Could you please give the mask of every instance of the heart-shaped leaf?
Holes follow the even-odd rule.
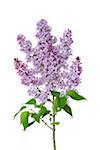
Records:
[[[27,111],[25,111],[21,113],[20,120],[20,124],[22,124],[24,128],[24,131],[28,126],[28,120],[30,113]]]

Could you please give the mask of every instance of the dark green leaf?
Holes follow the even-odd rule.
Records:
[[[24,129],[25,130],[28,126],[28,120],[30,113],[27,111],[23,112],[22,111],[20,118],[20,123],[23,125]]]
[[[40,122],[40,117],[37,113],[33,113],[32,112],[31,117],[35,119],[34,120],[38,122],[39,124]]]
[[[61,123],[59,122],[55,122],[51,123],[51,125],[59,125]]]
[[[19,113],[24,109],[27,107],[26,106],[22,106],[18,112],[14,115],[14,119],[18,114]]]
[[[67,96],[62,96],[64,97],[60,97],[59,105],[60,103],[59,107],[62,108],[66,105],[67,98],[65,97]]]
[[[71,106],[65,105],[63,109],[69,114],[72,116],[72,111],[70,107]]]
[[[77,92],[73,90],[69,90],[67,93],[67,95],[71,97],[72,99],[80,101],[78,100],[85,100],[85,98],[77,93]]]
[[[36,100],[34,99],[30,99],[29,101],[24,104],[29,104],[36,105]]]
[[[51,94],[55,97],[59,97],[60,96],[60,92],[55,91],[51,91]]]

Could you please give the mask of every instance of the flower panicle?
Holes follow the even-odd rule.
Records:
[[[71,89],[75,88],[79,85],[80,81],[80,77],[82,70],[80,57],[75,57],[77,58],[73,61],[71,66],[68,65],[68,60],[69,56],[73,54],[72,53],[71,44],[73,43],[72,36],[72,31],[69,29],[64,31],[63,35],[60,39],[60,43],[56,45],[57,39],[57,38],[51,34],[51,32],[52,28],[48,25],[48,22],[44,19],[42,19],[37,23],[36,28],[36,36],[38,40],[35,48],[32,47],[32,45],[31,41],[27,40],[25,36],[21,34],[17,36],[17,40],[20,47],[20,50],[26,53],[26,63],[24,63],[17,58],[14,59],[14,64],[18,74],[21,76],[21,80],[22,84],[26,85],[29,87],[28,92],[29,95],[40,100],[42,102],[46,101],[49,97],[51,93],[50,91],[53,90],[58,90],[62,92],[60,93],[65,93],[67,89]],[[33,68],[29,69],[28,67],[28,63],[32,63]]]

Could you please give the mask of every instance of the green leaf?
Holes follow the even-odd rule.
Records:
[[[64,97],[56,97],[56,99],[54,99],[54,111],[56,112],[61,111],[61,110],[66,104],[67,99],[66,96],[62,96]]]
[[[15,118],[23,109],[28,108],[26,106],[22,106],[18,112],[14,115],[14,120]]]
[[[73,90],[69,90],[67,93],[67,95],[71,97],[72,99],[80,101],[78,100],[85,100],[85,98],[77,93],[77,92]]]
[[[71,106],[65,105],[63,109],[69,114],[72,116],[72,111],[70,107]]]
[[[67,96],[62,96],[64,97],[60,97],[59,104],[60,104],[59,107],[62,108],[66,105],[67,98],[65,97]]]
[[[38,122],[39,124],[40,122],[41,117],[42,118],[51,112],[50,110],[46,110],[48,109],[44,106],[42,104],[40,108],[39,106],[40,109],[38,113],[32,113],[31,117],[35,119],[34,120]]]
[[[46,110],[46,111],[42,116],[42,118],[49,114],[51,111],[50,110]]]
[[[59,97],[60,96],[60,92],[55,91],[51,91],[51,94],[55,97]]]
[[[47,111],[46,107],[42,106],[39,112],[40,117],[41,116],[45,114],[44,113]]]
[[[24,104],[29,104],[36,105],[36,100],[34,99],[30,99],[29,101]]]
[[[51,123],[51,125],[59,125],[61,123],[59,122],[55,122]]]
[[[51,112],[50,110],[46,110],[48,109],[44,106],[42,106],[38,114],[39,114],[39,116],[43,118],[45,116]]]
[[[30,113],[27,111],[23,112],[22,111],[20,118],[20,124],[22,124],[24,128],[24,131],[28,126],[28,120]]]
[[[39,104],[34,107],[38,108],[42,108],[44,106],[44,102],[43,104]]]
[[[33,113],[32,112],[31,117],[35,119],[34,120],[38,122],[39,124],[40,122],[40,117],[37,113]]]

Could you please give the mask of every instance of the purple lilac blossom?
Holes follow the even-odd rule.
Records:
[[[81,61],[79,57],[76,57],[71,66],[70,67],[68,63],[68,59],[72,54],[72,50],[70,47],[73,42],[72,38],[72,34],[71,30],[67,30],[63,33],[63,37],[60,38],[60,41],[57,45],[57,38],[51,34],[51,27],[50,27],[45,19],[41,19],[37,24],[37,28],[36,36],[38,40],[35,48],[32,47],[32,43],[28,40],[26,38],[24,35],[18,35],[17,40],[20,47],[20,50],[26,53],[26,64],[17,58],[14,59],[14,64],[18,74],[21,76],[21,83],[29,87],[28,90],[28,94],[33,97],[40,101],[42,103],[48,100],[51,95],[51,90],[60,91],[62,96],[63,95],[64,95],[68,89],[74,89],[79,85],[81,78],[80,80],[81,71],[82,73]],[[33,67],[31,68],[28,67],[28,63],[32,63]]]

